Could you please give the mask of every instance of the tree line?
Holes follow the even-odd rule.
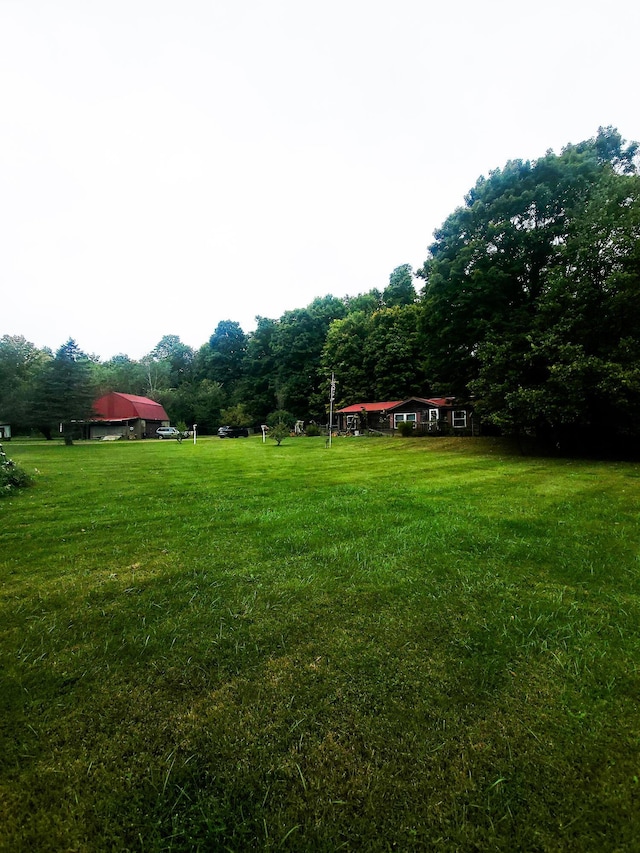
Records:
[[[640,182],[637,143],[626,143],[615,128],[600,128],[595,137],[532,161],[515,160],[479,179],[464,200],[435,233],[424,265],[416,272],[406,263],[392,271],[387,287],[351,297],[326,296],[274,319],[257,317],[255,330],[247,334],[231,319],[218,323],[209,340],[196,351],[169,334],[139,362],[121,354],[105,362],[81,352],[72,339],[55,352],[38,349],[22,337],[5,336],[0,339],[0,421],[10,422],[17,433],[36,429],[49,436],[60,420],[85,418],[95,397],[112,390],[151,397],[164,405],[173,422],[196,423],[208,433],[232,417],[256,426],[277,410],[303,420],[326,423],[331,372],[338,378],[336,406],[357,402],[446,394],[474,404],[485,425],[501,432],[528,436],[561,447],[636,440],[640,432]]]
[[[208,341],[196,350],[181,341],[178,335],[165,335],[148,355],[137,361],[122,354],[105,361],[83,352],[72,338],[54,352],[37,348],[20,335],[0,337],[0,422],[9,422],[16,434],[36,430],[51,438],[60,425],[89,418],[93,401],[111,390],[149,397],[163,404],[173,423],[198,424],[200,432],[214,432],[222,422],[257,426],[277,411],[296,419],[326,423],[328,399],[327,365],[333,362],[329,331],[337,342],[348,330],[339,332],[337,322],[345,319],[362,325],[361,318],[366,318],[370,340],[356,359],[368,350],[372,379],[359,387],[372,399],[389,390],[402,397],[404,378],[412,373],[412,361],[417,353],[417,296],[412,268],[407,264],[394,271],[386,288],[355,297],[338,298],[331,296],[319,297],[306,307],[285,312],[278,320],[258,316],[256,329],[247,335],[236,321],[220,321]],[[406,348],[404,371],[390,357],[399,334],[411,334],[413,350]],[[380,364],[375,364],[373,348],[381,352]],[[419,381],[414,375],[410,386],[418,391]],[[341,396],[352,393],[344,385]]]

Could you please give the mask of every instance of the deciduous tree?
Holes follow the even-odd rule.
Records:
[[[395,307],[413,304],[417,298],[417,293],[414,284],[414,279],[412,267],[407,263],[396,268],[390,275],[389,284],[383,292],[382,296],[383,302],[386,307]]]
[[[456,395],[474,391],[479,411],[489,420],[511,431],[526,429],[566,445],[571,437],[601,432],[640,431],[637,362],[640,313],[640,187],[636,166],[637,144],[626,145],[616,130],[600,128],[596,138],[565,148],[559,156],[549,152],[534,163],[515,161],[479,180],[466,199],[466,205],[453,213],[435,235],[429,258],[418,274],[426,280],[423,295],[423,321],[427,344],[427,366],[434,379]]]
[[[33,425],[30,412],[34,396],[34,390],[37,379],[44,366],[53,357],[49,351],[39,350],[22,336],[3,335],[0,339],[0,422],[10,423],[15,433],[28,431]]]
[[[244,373],[244,360],[247,343],[247,337],[239,324],[234,321],[227,320],[219,322],[208,343],[201,348],[198,354],[198,377],[209,379],[220,384],[230,398]]]

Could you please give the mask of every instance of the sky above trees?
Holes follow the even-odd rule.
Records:
[[[391,4],[377,0],[328,1],[320,7],[292,0],[176,4],[167,0],[88,2],[83,0],[5,0],[0,6],[0,280],[2,284],[0,334],[23,335],[38,346],[55,349],[72,336],[84,350],[108,358],[121,351],[138,359],[169,333],[195,348],[207,341],[220,321],[232,320],[250,332],[258,315],[274,318],[330,293],[340,297],[386,287],[392,269],[408,262],[416,270],[424,263],[432,236],[479,178],[513,158],[535,158],[594,135],[599,125],[615,125],[626,139],[640,139],[636,86],[638,3],[623,0],[607,15],[596,2],[546,0],[534,5],[495,0],[437,4],[414,0]]]

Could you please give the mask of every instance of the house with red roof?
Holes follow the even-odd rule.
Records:
[[[96,400],[93,405],[94,416],[85,425],[86,437],[91,439],[120,438],[137,438],[156,437],[156,428],[170,425],[170,420],[161,404],[145,397],[116,392],[112,392]]]
[[[337,411],[338,427],[340,432],[394,431],[398,428],[398,424],[404,421],[413,423],[419,433],[452,431],[456,432],[473,431],[472,410],[470,406],[458,403],[454,397],[441,397],[427,398],[411,397],[407,399],[375,403],[368,402],[352,404]]]
[[[336,414],[339,432],[365,432],[370,429],[374,430],[389,429],[389,409],[402,404],[400,400],[385,402],[363,402],[350,405],[337,410]]]

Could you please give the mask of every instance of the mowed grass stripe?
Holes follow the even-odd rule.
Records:
[[[36,487],[2,502],[2,704],[3,732],[0,844],[10,850],[336,850],[514,850],[632,850],[639,833],[638,620],[638,479],[636,466],[523,458],[496,441],[343,439],[327,450],[323,439],[286,440],[280,448],[255,440],[58,445],[13,441],[10,455],[36,476]]]

